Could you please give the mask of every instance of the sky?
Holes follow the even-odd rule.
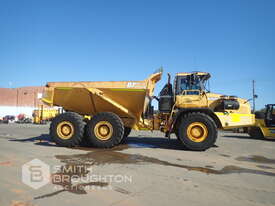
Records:
[[[275,0],[100,0],[96,1],[90,0],[0,0],[0,87],[7,87],[12,88],[24,86],[37,86],[44,85],[49,81],[104,81],[143,80],[160,67],[164,68],[163,79],[159,82],[156,91],[156,95],[167,81],[166,73],[170,72],[173,78],[177,72],[203,71],[211,73],[210,86],[212,92],[237,96],[248,99],[252,97],[252,80],[256,81],[256,93],[259,97],[256,101],[256,109],[261,109],[266,103],[275,103],[275,86],[274,82],[275,70]]]

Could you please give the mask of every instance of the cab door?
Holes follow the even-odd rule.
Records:
[[[179,108],[194,108],[194,107],[198,108],[203,107],[207,107],[208,102],[207,101],[207,96],[205,92],[201,86],[199,82],[191,85],[187,83],[187,77],[185,76],[178,76],[175,81],[175,92],[176,96],[175,98],[176,106]]]
[[[176,98],[176,106],[180,108],[192,108],[197,107],[195,108],[207,107],[207,97],[205,93],[199,90],[184,90],[182,93],[177,95]]]

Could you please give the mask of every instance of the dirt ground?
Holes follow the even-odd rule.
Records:
[[[189,205],[231,205],[275,205],[275,141],[269,141],[257,139],[251,139],[248,135],[225,132],[219,132],[219,136],[215,146],[204,152],[186,151],[174,137],[170,141],[158,132],[132,132],[129,136],[126,143],[111,149],[99,149],[86,147],[70,148],[57,147],[50,139],[48,135],[49,126],[11,124],[7,125],[1,124],[0,129],[0,206],[62,205],[66,206],[85,205],[151,205]],[[30,163],[38,165],[37,161],[42,161],[48,167],[49,175],[43,176],[46,183],[39,187],[33,183],[37,181],[37,177],[42,174],[37,171],[38,167],[29,167]],[[36,170],[36,175],[29,183],[28,174]]]

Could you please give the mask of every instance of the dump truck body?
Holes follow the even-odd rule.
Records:
[[[179,140],[188,148],[194,150],[204,150],[210,147],[215,143],[217,136],[217,129],[226,129],[253,125],[255,120],[254,116],[250,111],[250,105],[246,100],[232,96],[228,96],[207,92],[204,87],[205,81],[210,78],[210,74],[202,72],[184,73],[177,74],[174,83],[174,87],[170,82],[170,76],[169,74],[168,82],[163,88],[158,97],[153,96],[155,85],[161,78],[163,71],[158,71],[143,81],[92,82],[48,82],[43,97],[43,101],[51,106],[61,106],[67,113],[57,116],[52,123],[50,131],[54,139],[58,144],[66,146],[73,146],[80,143],[85,129],[87,137],[92,145],[99,147],[112,147],[122,141],[130,132],[132,128],[138,130],[144,129],[153,130],[159,130],[165,133],[168,138],[170,134],[175,133]],[[159,103],[159,109],[156,113],[150,103],[155,98]],[[83,124],[83,116],[88,115],[92,118],[86,120],[87,124]]]
[[[124,81],[102,82],[48,82],[44,92],[43,101],[51,106],[61,106],[67,111],[73,111],[83,115],[94,115],[101,112],[112,112],[121,117],[125,125],[132,128],[133,127],[138,129],[142,122],[141,115],[146,109],[151,98],[152,97],[156,82],[160,80],[161,76],[161,71],[152,75],[147,79],[143,81]]]

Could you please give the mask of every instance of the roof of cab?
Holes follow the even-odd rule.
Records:
[[[210,74],[207,72],[193,71],[195,72],[185,72],[177,73],[176,76],[187,76],[192,74],[201,75],[209,75],[210,78]]]

